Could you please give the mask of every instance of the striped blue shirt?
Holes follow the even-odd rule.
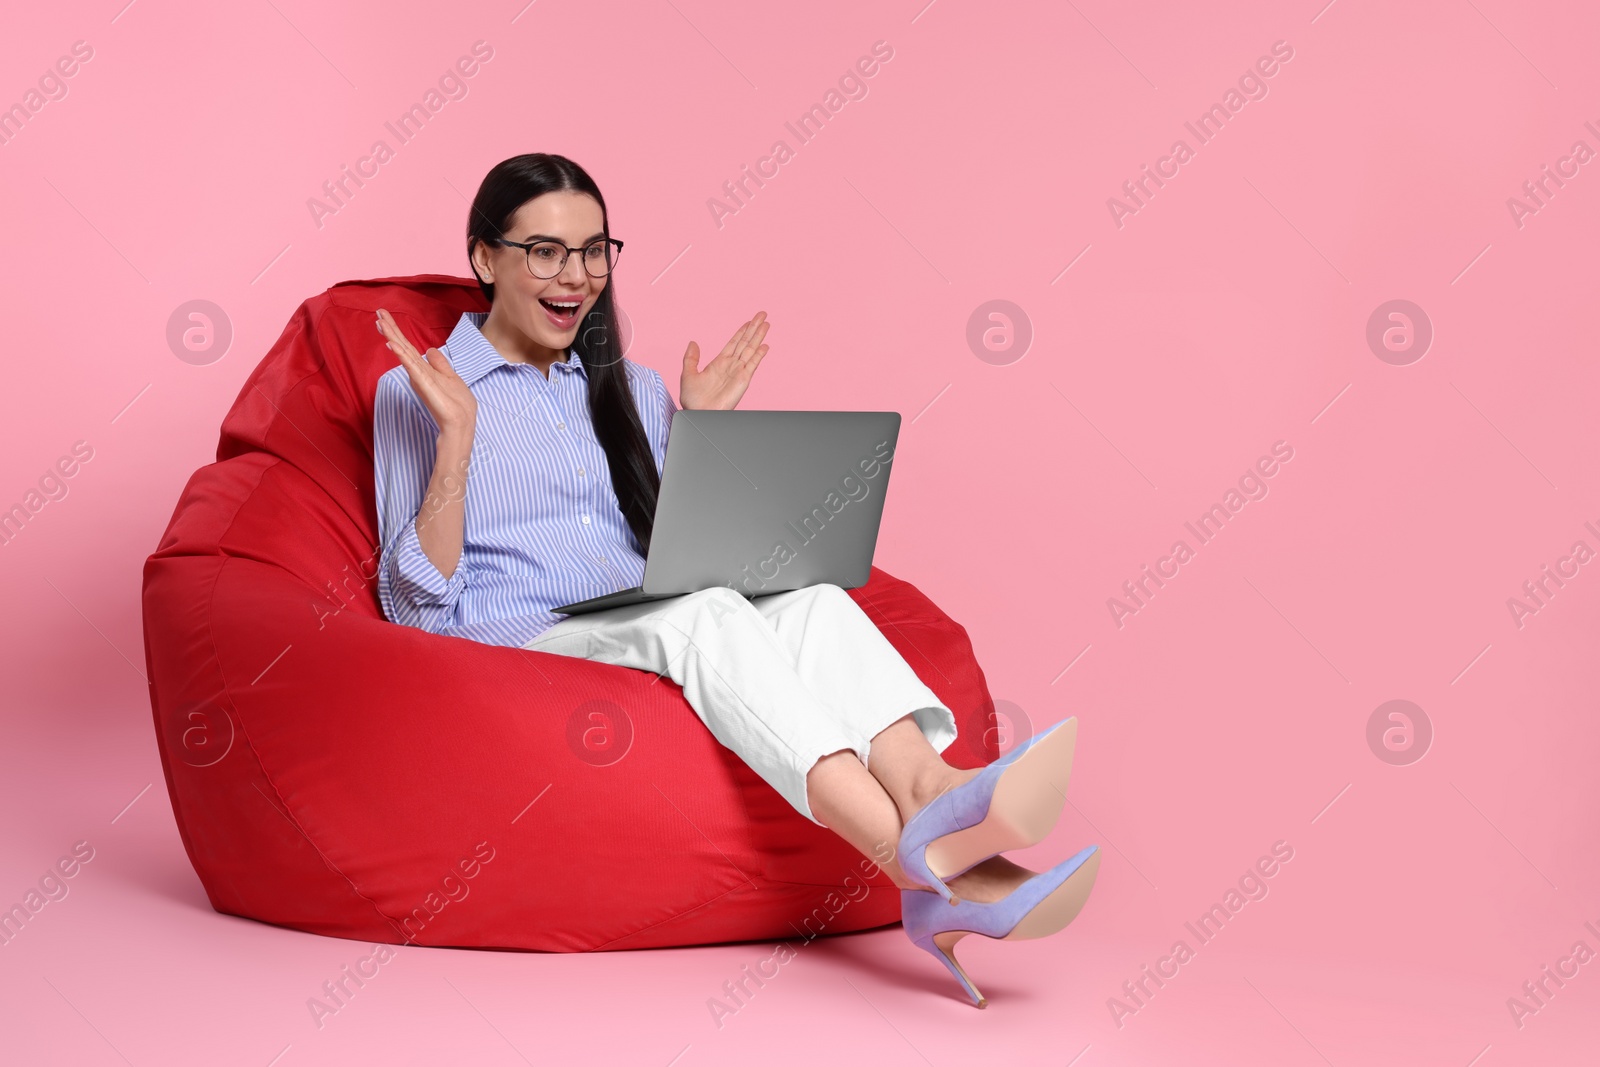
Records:
[[[544,376],[536,366],[506,361],[480,331],[488,313],[465,312],[441,349],[477,399],[478,409],[465,496],[463,552],[448,580],[422,550],[414,525],[436,462],[438,426],[400,365],[381,375],[376,388],[374,422],[376,497],[382,550],[378,579],[380,603],[387,619],[434,633],[518,648],[564,617],[550,608],[641,584],[645,560],[620,510],[604,450],[595,437],[589,411],[587,372],[574,348]],[[674,402],[659,372],[624,358],[625,373],[659,472],[663,466]]]

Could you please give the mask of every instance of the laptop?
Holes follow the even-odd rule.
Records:
[[[678,409],[672,419],[650,544],[641,585],[551,609],[558,614],[573,615],[682,595],[724,584],[751,598],[828,582],[849,589],[866,584],[872,563],[901,417],[895,412],[803,411]]]

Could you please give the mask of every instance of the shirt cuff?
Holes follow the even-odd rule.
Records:
[[[454,603],[466,584],[466,568],[463,561],[458,563],[451,577],[446,578],[424,551],[420,544],[414,520],[409,522],[392,552],[394,589],[403,597],[418,605],[447,606]]]

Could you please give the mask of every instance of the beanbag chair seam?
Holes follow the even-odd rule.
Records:
[[[665,924],[678,921],[735,894],[754,888],[759,891],[760,887],[755,885],[755,879],[751,878],[746,882],[725,891],[710,899],[672,916],[642,925],[633,930],[593,946],[589,951],[602,951],[613,945],[624,942]]]

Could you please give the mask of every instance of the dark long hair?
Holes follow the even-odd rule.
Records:
[[[648,551],[660,484],[654,458],[627,381],[615,300],[614,272],[583,322],[574,344],[587,374],[589,410],[596,437],[606,453],[612,484],[622,513],[643,554]],[[601,206],[605,236],[610,237],[605,202],[597,185],[582,167],[561,155],[529,152],[500,162],[485,176],[471,207],[467,229],[469,267],[476,244],[505,237],[515,212],[529,200],[552,191],[571,191],[589,195]],[[473,274],[492,305],[495,287],[478,276],[474,265]]]

